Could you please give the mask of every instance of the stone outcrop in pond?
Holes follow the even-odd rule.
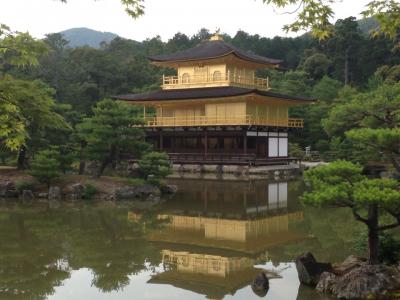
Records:
[[[317,285],[320,279],[321,273],[332,270],[332,265],[329,263],[323,263],[317,262],[313,255],[309,252],[307,252],[297,257],[295,262],[297,271],[299,279],[302,284],[313,286]]]
[[[49,189],[48,195],[48,199],[51,200],[61,200],[62,196],[60,187],[56,186],[51,186]]]
[[[161,193],[164,194],[174,194],[178,191],[178,187],[175,185],[162,185],[161,188]]]
[[[22,193],[22,200],[25,202],[29,202],[34,200],[35,198],[34,193],[30,190],[23,190]]]
[[[316,288],[319,292],[330,294],[340,299],[399,299],[394,296],[390,296],[392,292],[398,291],[400,288],[400,273],[397,268],[384,265],[372,265],[364,264],[350,270],[350,271],[342,275],[337,275],[331,272],[326,272],[322,274],[319,282]]]
[[[131,186],[126,186],[120,187],[115,190],[115,196],[117,200],[129,200],[140,199],[145,200],[149,198],[160,197],[161,193],[160,189],[156,186],[145,184],[143,185]]]
[[[339,299],[400,299],[394,294],[400,292],[400,269],[397,267],[382,265],[371,265],[367,264],[366,260],[355,256],[350,256],[343,262],[332,266],[326,263],[318,263],[312,254],[308,252],[296,258],[296,266],[300,282],[307,285],[316,286],[316,291],[331,295]]]
[[[256,276],[251,285],[251,287],[254,293],[259,296],[262,297],[264,297],[267,293],[269,289],[269,282],[268,278],[264,272],[261,272]]]
[[[81,183],[76,183],[69,185],[63,190],[63,194],[64,194],[66,199],[71,200],[78,200],[82,199],[84,193],[85,187],[86,186]]]
[[[12,181],[8,180],[4,180],[0,181],[0,197],[2,197],[7,198],[18,197],[18,192],[15,185]]]

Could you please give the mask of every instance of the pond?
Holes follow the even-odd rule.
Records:
[[[263,269],[278,277],[270,280],[270,288],[265,298],[273,300],[308,299],[328,299],[299,284],[293,259],[306,250],[312,252],[318,260],[335,262],[344,259],[351,251],[352,241],[359,228],[347,209],[329,209],[303,208],[297,199],[304,189],[301,181],[236,180],[170,179],[171,183],[179,186],[179,193],[165,200],[158,208],[139,209],[131,203],[101,203],[97,202],[69,203],[47,202],[24,204],[17,202],[0,202],[0,299],[182,299],[258,299],[251,289],[250,285],[254,277]]]

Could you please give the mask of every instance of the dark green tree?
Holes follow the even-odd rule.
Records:
[[[108,165],[118,162],[123,156],[127,157],[131,156],[140,157],[141,153],[149,147],[144,140],[144,131],[139,127],[134,125],[142,125],[142,121],[138,116],[138,110],[134,107],[127,104],[107,99],[98,102],[93,108],[93,116],[84,119],[82,123],[77,126],[79,136],[86,144],[84,154],[87,159],[100,162],[100,166],[96,176],[100,177]]]
[[[153,175],[155,179],[161,179],[165,177],[171,173],[172,167],[167,154],[158,152],[150,152],[143,155],[139,162],[139,170],[142,175],[147,179],[149,175]]]
[[[387,161],[390,161],[396,170],[400,173],[400,162],[399,158],[400,140],[400,132],[398,128],[400,113],[400,83],[395,84],[384,84],[376,89],[368,92],[358,93],[351,91],[347,94],[343,94],[342,103],[334,107],[330,113],[328,118],[323,121],[324,129],[332,136],[341,136],[345,131],[345,136],[352,142],[354,146],[361,150],[372,152],[375,157],[377,156]]]
[[[30,169],[28,173],[37,179],[40,183],[46,183],[49,188],[52,182],[60,177],[61,173],[61,166],[59,161],[60,153],[54,150],[42,150],[36,154],[34,159],[31,164]]]
[[[369,179],[362,174],[362,167],[346,161],[336,161],[328,165],[315,168],[305,172],[305,179],[310,183],[311,191],[305,193],[302,198],[305,204],[328,207],[332,206],[341,207],[347,207],[351,209],[355,220],[362,222],[368,227],[369,264],[375,264],[379,262],[378,256],[379,232],[391,229],[400,226],[400,197],[399,184],[396,180],[388,179]],[[380,217],[385,215],[389,216],[393,223],[389,223],[380,221]]]

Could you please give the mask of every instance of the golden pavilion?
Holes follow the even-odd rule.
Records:
[[[173,53],[149,57],[150,61],[157,66],[176,69],[176,76],[163,76],[161,90],[147,93],[120,95],[116,99],[143,106],[144,124],[148,141],[152,143],[155,150],[167,152],[175,163],[270,164],[287,163],[290,159],[288,152],[288,138],[290,130],[303,128],[303,119],[289,118],[289,107],[314,102],[308,98],[288,96],[276,93],[271,90],[268,78],[256,78],[256,71],[262,69],[273,69],[278,68],[282,60],[267,58],[237,49],[224,41],[218,34],[192,48]],[[153,108],[153,113],[149,114],[149,108]]]

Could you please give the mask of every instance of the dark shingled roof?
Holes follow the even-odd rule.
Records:
[[[285,100],[300,101],[308,101],[312,102],[316,100],[314,99],[303,97],[284,95],[268,91],[260,91],[262,90],[244,88],[231,86],[224,87],[196,88],[162,90],[153,92],[138,94],[130,94],[114,96],[112,97],[115,99],[130,101],[160,101],[193,99],[194,100],[199,99],[216,98],[238,96],[254,93],[258,95],[277,98]]]
[[[257,55],[253,53],[237,49],[231,45],[221,40],[214,41],[205,41],[192,48],[180,51],[170,54],[165,54],[153,56],[150,56],[149,59],[154,62],[182,61],[198,60],[214,58],[221,57],[228,55],[232,53],[238,57],[242,59],[258,63],[265,64],[278,64],[282,62],[282,60],[274,59],[261,56]]]

